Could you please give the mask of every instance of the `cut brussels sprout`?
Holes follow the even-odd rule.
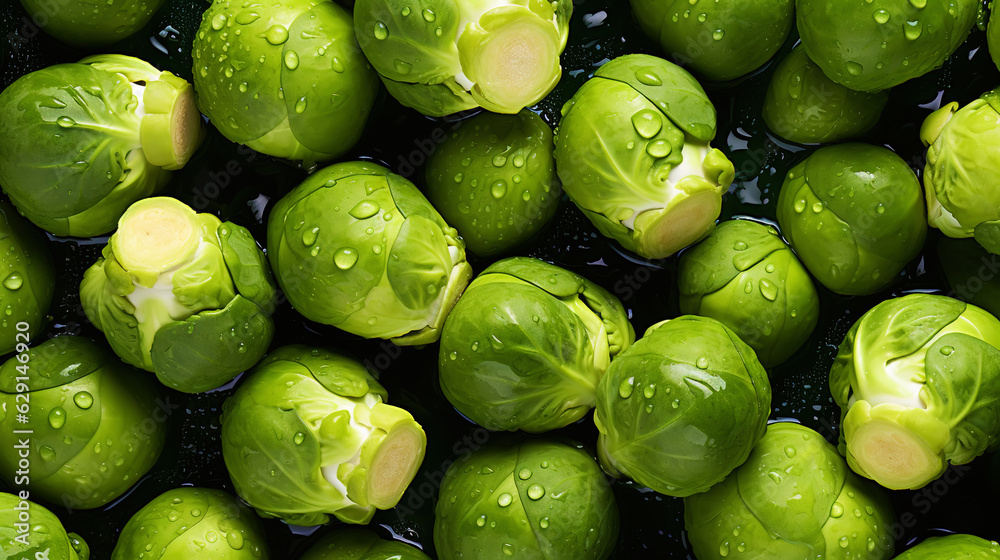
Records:
[[[975,536],[963,534],[954,534],[946,536],[929,538],[898,556],[894,560],[939,560],[947,558],[949,560],[995,560],[1000,559],[1000,545],[995,541],[989,541]]]
[[[398,541],[380,539],[374,532],[353,528],[346,528],[337,530],[326,535],[310,548],[299,560],[431,560],[428,556],[418,549]]]
[[[938,68],[966,38],[976,20],[981,4],[978,0],[952,0],[933,2],[905,0],[873,0],[842,2],[831,2],[827,0],[796,0],[796,20],[803,46],[811,59],[833,80],[856,91],[877,91],[889,88]]]
[[[604,235],[616,240],[628,250],[647,258],[665,258],[704,237],[714,226],[721,210],[721,198],[736,176],[733,164],[718,150],[708,146],[716,132],[716,110],[697,81],[681,67],[650,55],[626,55],[603,65],[563,108],[563,117],[555,136],[557,169],[566,193]]]
[[[555,87],[561,76],[560,55],[566,45],[573,4],[571,0],[536,1],[514,0],[427,0],[414,4],[400,0],[357,0],[354,9],[354,22],[360,46],[380,75],[388,90],[399,102],[428,116],[443,116],[480,106],[492,112],[513,114],[540,101]]]
[[[327,523],[332,515],[347,523],[368,524],[377,509],[394,508],[422,462],[426,445],[425,432],[407,411],[384,403],[387,392],[358,361],[319,349],[302,346],[285,346],[271,353],[225,403],[222,418],[222,454],[236,491],[264,517],[278,517],[290,524],[307,526]]]
[[[182,168],[199,146],[204,135],[192,88],[188,82],[138,59],[121,55],[92,56],[74,64],[61,64],[27,74],[0,93],[0,118],[7,132],[0,137],[0,184],[20,213],[40,227],[56,235],[87,237],[108,233],[131,203],[156,193],[171,178],[168,172]]]
[[[921,128],[921,139],[928,148],[924,178],[929,224],[950,237],[961,238],[975,237],[986,249],[1000,255],[1000,166],[989,150],[982,148],[1000,140],[1000,90],[993,90],[960,109],[958,103],[952,102],[928,116]]]
[[[619,512],[610,485],[591,455],[580,449],[565,444],[536,440],[506,441],[490,445],[465,456],[450,467],[445,475],[435,513],[434,542],[440,560],[472,559],[483,560],[500,560],[511,557],[529,560],[603,560],[609,557],[617,541],[619,529]]]
[[[358,48],[350,13],[330,0],[282,0],[249,4],[243,0],[217,0],[205,12],[192,50],[194,81],[198,96],[198,106],[227,139],[268,155],[311,163],[335,158],[349,151],[360,139],[378,91],[378,78]]]
[[[253,512],[228,493],[221,490],[192,487],[183,487],[167,491],[155,498],[136,513],[123,528],[110,560],[178,560],[194,558],[203,558],[215,560],[266,560],[270,558],[263,529]]]
[[[45,558],[49,560],[88,560],[91,552],[86,542],[74,533],[67,533],[59,519],[49,510],[28,500],[29,492],[23,491],[19,496],[0,492],[0,554],[3,558],[13,560]]]
[[[762,115],[769,128],[778,135],[793,142],[802,143],[831,143],[858,136],[870,130],[877,123],[888,100],[888,91],[873,93],[857,92],[829,79],[817,65],[809,59],[804,48],[797,46],[780,63],[772,76],[766,96]]]
[[[87,270],[80,285],[81,304],[89,320],[105,334],[112,348],[127,363],[154,373],[164,385],[183,392],[194,393],[215,389],[256,364],[266,352],[275,331],[271,315],[277,297],[269,267],[261,249],[246,229],[206,213],[198,213],[174,198],[156,197],[134,203],[119,221],[119,229],[111,236],[101,258]]]
[[[595,404],[597,385],[612,359],[631,345],[635,337],[625,311],[618,299],[596,284],[551,264],[524,257],[515,257],[495,263],[474,280],[445,323],[439,355],[439,371],[441,388],[447,398],[461,413],[487,429],[541,432],[565,426],[582,418]]]
[[[997,256],[988,252],[972,239],[957,239],[944,237],[938,242],[937,252],[942,269],[951,288],[953,297],[982,308],[1000,319],[1000,282],[996,281],[999,261]]]
[[[746,462],[723,481],[706,492],[684,498],[685,527],[696,557],[700,560],[738,558],[757,560],[820,558],[842,560],[861,558],[883,560],[891,558],[894,550],[893,529],[894,515],[890,504],[879,488],[853,474],[833,447],[813,430],[795,423],[781,422],[770,425]]]
[[[875,293],[890,285],[903,268],[920,253],[925,239],[927,226],[919,181],[903,159],[886,148],[863,144],[840,144],[819,149],[789,171],[779,194],[777,214],[782,233],[806,267],[826,288],[843,295],[866,295]]]
[[[765,371],[750,348],[723,324],[713,319],[694,316],[684,316],[653,325],[642,338],[615,359],[599,384],[595,421],[599,430],[598,453],[605,471],[616,477],[625,476],[662,494],[681,497],[705,491],[745,461],[754,445],[764,435],[771,402],[771,388]]]
[[[445,319],[473,275],[466,260],[464,243],[411,182],[381,166],[365,162],[338,163],[313,174],[276,204],[268,221],[268,256],[282,290],[292,304],[306,319],[334,326],[362,337],[390,339],[401,345],[430,344],[438,339]]]
[[[48,33],[63,42],[71,46],[90,49],[110,45],[131,36],[145,26],[166,0],[20,0],[22,4],[34,23],[40,26]]]
[[[943,474],[949,464],[967,464],[1000,440],[1000,321],[982,309],[948,297],[924,294],[916,294],[884,301],[869,311],[853,326],[842,343],[829,377],[833,397],[842,410],[841,450],[852,469],[890,489],[919,489]]]
[[[29,340],[34,339],[44,326],[54,292],[55,276],[44,237],[21,217],[16,212],[8,203],[0,201],[0,239],[6,242],[6,250],[0,252],[0,305],[5,311],[5,317],[0,323],[0,355],[12,352],[15,348],[19,332]]]
[[[638,24],[648,36],[659,43],[673,61],[689,68],[711,80],[732,80],[758,69],[774,55],[788,36],[793,24],[794,0],[744,0],[737,2],[716,2],[692,3],[688,0],[630,0]]]
[[[164,423],[172,410],[161,401],[154,385],[138,372],[127,366],[92,340],[74,336],[59,336],[30,349],[0,366],[0,446],[13,451],[25,436],[15,434],[19,430],[31,430],[29,446],[21,451],[0,453],[0,477],[12,484],[18,478],[19,460],[26,457],[30,462],[30,490],[32,495],[66,508],[87,509],[100,507],[119,497],[137,482],[156,463],[164,444],[166,432]],[[29,421],[23,424],[14,413],[27,394],[30,401]]]
[[[680,308],[682,313],[710,317],[723,323],[752,348],[763,365],[774,366],[786,360],[808,339],[818,321],[819,299],[810,277],[773,227],[745,220],[725,221],[705,240],[681,256],[679,274]]]
[[[471,252],[481,256],[491,256],[507,252],[537,233],[554,215],[561,197],[561,189],[556,176],[551,128],[536,114],[526,109],[515,115],[500,115],[486,112],[467,120],[441,144],[429,159],[426,174],[429,199],[449,223],[454,225],[462,236]]]

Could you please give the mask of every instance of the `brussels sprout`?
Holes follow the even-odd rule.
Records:
[[[0,554],[4,558],[13,560],[43,558],[50,560],[89,560],[90,552],[87,543],[75,533],[67,533],[58,518],[47,509],[27,499],[27,492],[22,492],[21,496],[0,492]]]
[[[818,296],[809,275],[772,227],[744,220],[735,220],[722,223],[709,237],[681,256],[679,274],[680,308],[682,313],[700,315],[716,319],[732,330],[753,349],[763,365],[772,366],[783,362],[803,344],[816,326],[819,312]]]
[[[429,199],[449,223],[455,226],[466,242],[469,250],[480,256],[491,256],[506,252],[525,241],[540,230],[554,215],[561,197],[561,188],[556,177],[551,128],[538,116],[527,109],[515,115],[501,115],[485,112],[464,122],[429,158],[426,175]]]
[[[261,524],[251,511],[231,495],[221,490],[191,487],[183,487],[167,491],[155,498],[141,509],[130,519],[122,530],[110,560],[184,560],[192,558],[203,558],[215,560],[266,560],[270,558]]]
[[[190,84],[168,72],[162,72],[138,59],[119,54],[88,57],[79,63],[57,65],[22,76],[0,94],[0,122],[4,122],[5,132],[0,138],[0,184],[18,210],[32,222],[55,235],[88,237],[108,233],[130,204],[161,189],[170,178],[168,171],[182,168],[202,141],[203,131]]]
[[[199,214],[176,199],[157,197],[136,202],[126,211],[99,260],[85,272],[80,288],[81,304],[89,320],[105,334],[112,348],[125,362],[154,373],[163,384],[182,392],[195,393],[217,388],[258,362],[267,350],[275,329],[270,315],[277,295],[265,256],[246,229],[206,213]]]
[[[47,32],[61,41],[74,47],[91,48],[107,46],[131,36],[145,26],[160,7],[164,4],[165,0],[20,0],[34,23],[38,24]]]
[[[513,114],[540,101],[555,87],[561,77],[560,56],[566,45],[573,0],[532,1],[520,0],[427,0],[411,5],[401,0],[357,0],[354,9],[354,23],[360,46],[380,75],[389,92],[402,104],[430,116],[442,116],[478,107],[499,113]]]
[[[311,175],[275,205],[268,222],[268,256],[281,289],[295,308],[309,320],[331,325],[366,338],[385,338],[401,345],[424,345],[437,341],[443,321],[473,275],[466,259],[464,245],[456,230],[450,227],[411,182],[381,166],[365,162],[335,164]]]
[[[998,256],[992,255],[971,239],[956,239],[945,237],[938,242],[937,251],[946,279],[952,290],[953,297],[980,307],[1000,318],[1000,283],[994,281],[998,263]]]
[[[833,560],[864,558],[882,560],[892,557],[894,546],[892,534],[893,512],[887,499],[877,487],[851,473],[836,450],[815,431],[795,423],[782,422],[770,425],[746,462],[723,481],[706,492],[684,498],[685,527],[696,557],[700,560],[723,559],[732,554],[742,559],[769,560],[780,558],[823,558]]]
[[[194,82],[198,95],[198,106],[226,138],[265,154],[309,163],[333,159],[349,151],[360,138],[378,90],[378,78],[358,48],[349,12],[329,0],[280,0],[250,5],[243,0],[217,0],[205,12],[193,46]]]
[[[123,494],[154,465],[164,445],[165,433],[163,422],[168,411],[162,410],[157,391],[149,381],[89,339],[62,335],[19,354],[27,359],[12,358],[0,366],[0,444],[6,450],[14,450],[22,437],[14,433],[19,430],[31,430],[28,453],[31,466],[31,494],[68,508],[89,509],[103,506]],[[0,477],[10,482],[15,481],[20,455],[13,452],[0,453]],[[20,422],[21,416],[13,414],[19,403],[24,403],[25,394],[31,399],[27,423]]]
[[[565,444],[536,440],[527,440],[519,443],[508,441],[490,445],[465,456],[450,467],[445,475],[435,513],[434,544],[441,560],[472,558],[479,560],[503,559],[510,557],[527,560],[603,560],[609,557],[617,540],[619,529],[619,512],[610,485],[592,456],[580,449]]]
[[[1000,236],[995,235],[1000,225],[1000,165],[990,151],[982,148],[1000,141],[1000,89],[991,91],[960,109],[958,103],[951,102],[926,118],[921,129],[921,139],[928,148],[924,178],[929,224],[951,237],[961,238],[975,237],[985,247],[995,253],[1000,253]]]
[[[346,357],[318,349],[298,345],[282,347],[270,354],[224,404],[222,419],[222,454],[238,494],[265,517],[277,517],[296,526],[328,523],[330,514],[347,523],[367,524],[377,509],[393,508],[420,467],[427,443],[423,430],[407,411],[384,403],[388,394],[361,364]]]
[[[980,308],[943,296],[915,294],[882,302],[862,316],[845,337],[830,373],[831,392],[842,413],[840,450],[854,471],[890,489],[917,489],[936,479],[951,464],[965,464],[982,454],[1000,438],[1000,321]]]
[[[4,272],[0,281],[0,306],[9,312],[0,324],[0,355],[13,352],[20,332],[22,338],[29,340],[38,334],[44,325],[53,295],[55,276],[44,238],[6,203],[0,200],[0,240],[7,241],[7,251],[0,251],[0,267]]]
[[[605,236],[615,239],[627,249],[647,258],[665,258],[707,235],[721,211],[721,198],[736,176],[733,164],[718,150],[708,146],[716,132],[716,112],[705,92],[689,73],[670,62],[648,55],[626,55],[603,65],[563,108],[563,117],[555,136],[555,154],[558,172],[568,196]]]
[[[952,0],[933,2],[902,0],[851,0],[847,2],[831,2],[827,0],[796,0],[796,22],[803,46],[811,59],[834,81],[856,91],[876,91],[889,88],[938,68],[966,38],[976,20],[981,4],[978,0]]]
[[[545,262],[524,257],[515,257],[495,263],[474,280],[447,320],[442,336],[439,358],[440,385],[445,396],[460,412],[487,429],[541,432],[565,426],[582,418],[595,404],[597,385],[612,359],[634,342],[634,331],[620,302],[604,289],[581,277]]]
[[[877,123],[888,100],[889,92],[867,93],[854,91],[829,79],[808,56],[804,48],[796,47],[780,63],[772,76],[765,100],[762,115],[769,128],[778,135],[793,142],[802,143],[824,143],[835,142],[858,136],[868,131]]]
[[[774,55],[788,37],[793,22],[794,0],[745,0],[737,2],[718,2],[695,5],[688,0],[630,0],[631,5],[639,25],[647,35],[658,42],[674,61],[689,67],[710,80],[730,80],[747,74],[760,67]]]
[[[938,560],[945,558],[952,560],[995,560],[1000,559],[1000,545],[994,541],[989,541],[975,536],[963,534],[954,534],[946,536],[930,538],[896,557],[896,560]]]
[[[694,316],[684,316],[653,325],[644,336],[612,363],[599,385],[595,421],[599,430],[598,453],[605,471],[614,476],[625,476],[660,493],[681,497],[705,491],[745,461],[754,445],[764,434],[771,401],[771,388],[765,371],[750,348],[723,324],[713,319]]]
[[[428,556],[418,549],[398,541],[382,540],[375,534],[369,531],[353,528],[338,530],[323,537],[304,554],[299,560],[431,560]]]
[[[886,148],[862,144],[840,144],[819,149],[790,170],[782,186],[778,201],[777,216],[782,232],[803,263],[821,284],[832,291],[846,295],[866,295],[876,293],[891,284],[903,267],[921,252],[927,227],[919,181],[903,159]]]

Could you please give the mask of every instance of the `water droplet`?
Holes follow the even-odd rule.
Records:
[[[353,207],[349,212],[350,215],[356,219],[360,220],[369,218],[377,214],[380,210],[380,206],[377,202],[370,200],[363,200]]]
[[[516,155],[515,155],[512,161],[514,167],[518,168],[522,168],[525,163],[525,159],[523,155],[518,154]]]
[[[782,478],[779,472],[772,471],[768,473],[767,472],[768,477],[776,484],[780,484],[782,482]]]
[[[502,550],[504,555],[509,556],[513,556],[514,554],[514,547],[511,543],[506,543],[502,545]]]
[[[530,200],[531,196],[531,192],[529,190],[525,190],[522,194],[522,200],[526,202]]]
[[[660,86],[663,84],[662,79],[651,69],[649,70],[637,70],[635,74],[636,79],[642,84],[648,86]]]
[[[655,384],[650,384],[644,388],[643,393],[644,397],[648,399],[653,397],[656,392],[656,388]]]
[[[811,209],[813,213],[817,213],[817,214],[822,212],[825,206],[822,202],[817,202],[812,205]]]
[[[499,199],[505,195],[507,191],[507,186],[505,181],[500,180],[491,185],[491,193],[494,198]]]
[[[90,408],[93,404],[93,397],[90,393],[85,391],[82,391],[75,394],[73,399],[76,406],[80,408],[85,410]]]
[[[804,199],[800,199],[795,202],[793,208],[796,213],[803,213],[807,205],[807,201]]]
[[[650,139],[656,136],[662,130],[663,120],[659,112],[649,109],[645,109],[635,113],[632,117],[632,123],[637,133],[645,139]]]
[[[945,346],[940,349],[941,354],[946,355],[944,356],[949,356],[954,352],[954,348],[950,346]]]
[[[783,449],[785,453],[788,458],[794,458],[796,454],[796,450],[791,446],[787,446]]]
[[[195,508],[191,510],[191,515],[194,517],[199,517],[201,514],[202,513],[200,509],[196,508]]]
[[[773,273],[775,270],[775,265],[770,263],[765,266],[765,271],[768,273]]]
[[[621,382],[619,386],[619,394],[621,398],[629,398],[634,390],[634,377],[629,377]]]
[[[748,249],[748,244],[742,241],[739,241],[734,244],[733,249],[736,251],[744,251]]]
[[[54,460],[56,456],[55,451],[51,447],[47,446],[41,446],[39,449],[39,455],[42,459],[46,461],[50,461]]]
[[[540,520],[539,524],[540,528],[545,529],[549,528],[549,519],[548,517],[544,517]]]
[[[485,466],[480,469],[480,474],[486,475],[495,473],[493,469],[487,466]]]
[[[904,36],[909,40],[915,40],[919,38],[922,32],[922,23],[919,21],[906,21],[903,25]]]
[[[411,12],[411,8],[409,6],[405,6],[401,11],[401,15],[404,17],[408,17],[409,16]]]
[[[859,63],[852,61],[846,62],[846,68],[849,74],[856,76],[862,74],[863,70],[863,66]]]
[[[511,494],[505,492],[501,494],[498,498],[497,502],[500,507],[505,507],[509,506],[513,502],[513,498]]]
[[[302,237],[302,241],[303,245],[309,247],[316,243],[320,229],[319,227],[315,227],[310,229],[303,232]]]
[[[428,22],[434,22],[436,19],[436,15],[433,10],[429,9],[424,9],[422,12],[423,19]]]
[[[238,530],[234,529],[227,532],[226,537],[227,542],[231,548],[235,550],[239,550],[243,548],[244,544],[244,539],[242,533]]]
[[[658,140],[650,143],[646,147],[646,152],[651,156],[655,158],[662,158],[666,157],[671,153],[672,149],[671,145],[666,140]]]
[[[376,22],[374,29],[374,35],[377,40],[384,40],[389,36],[388,30],[386,26],[383,22]]]
[[[476,523],[478,527],[484,527],[488,518],[484,515],[481,515],[481,516],[477,518]]]
[[[248,25],[253,23],[260,18],[260,14],[256,12],[249,10],[242,10],[236,17],[236,23],[243,25]]]
[[[334,260],[337,267],[343,270],[351,269],[356,263],[358,259],[358,254],[356,250],[352,248],[341,248],[335,253]]]
[[[295,103],[294,109],[297,114],[302,114],[306,109],[308,104],[307,99],[305,95],[297,100],[296,105]]]
[[[293,437],[293,441],[296,445],[300,445],[304,442],[305,438],[305,434],[301,432],[297,432]]]
[[[272,25],[265,33],[265,38],[271,45],[282,45],[287,41],[289,36],[287,28],[281,25]]]
[[[6,278],[3,282],[4,287],[11,290],[18,290],[23,284],[23,280],[21,276],[16,273],[13,273],[6,277]]]
[[[541,485],[537,484],[533,484],[528,488],[527,493],[528,497],[532,500],[538,500],[542,498],[545,493],[544,489]]]
[[[410,73],[412,69],[412,64],[399,58],[395,59],[393,64],[396,71],[401,74],[406,75]]]
[[[730,552],[730,545],[728,541],[721,543],[719,550],[719,555],[723,557],[727,557]]]
[[[675,399],[671,404],[672,408],[676,409],[679,408],[679,399]]]
[[[223,14],[217,14],[213,19],[211,24],[212,29],[218,31],[224,28],[227,20],[227,17]]]
[[[709,367],[709,360],[705,357],[699,357],[696,361],[696,367],[700,369],[705,370]]]
[[[848,537],[844,536],[839,539],[839,544],[841,548],[847,548],[849,544],[849,540]]]
[[[286,67],[290,70],[296,69],[299,65],[299,58],[296,52],[292,50],[290,50],[285,53],[284,59],[284,63]]]
[[[75,120],[67,116],[62,116],[57,119],[57,123],[60,127],[64,128],[68,128],[72,127],[77,124]]]
[[[523,469],[522,468],[518,474],[518,475],[521,480],[525,480],[529,479],[532,475],[530,469],[524,468]]]
[[[889,12],[883,9],[881,9],[874,12],[873,17],[876,22],[880,24],[886,24],[890,18]]]
[[[770,281],[766,279],[762,279],[759,283],[759,289],[762,296],[769,301],[775,301],[777,297],[778,293],[778,289],[776,285]]]
[[[48,416],[48,420],[51,427],[55,429],[60,429],[65,423],[66,418],[66,414],[64,409],[60,407],[54,407],[50,412]]]
[[[712,36],[715,41],[719,41],[723,39],[725,35],[725,31],[720,29],[718,29],[713,32]]]
[[[331,69],[338,73],[343,73],[346,68],[342,61],[337,57],[333,57],[331,63]]]

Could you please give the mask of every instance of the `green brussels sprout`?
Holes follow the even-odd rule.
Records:
[[[724,559],[730,555],[749,560],[770,560],[778,558],[820,558],[839,560],[861,558],[884,560],[892,557],[894,546],[892,534],[893,512],[890,504],[879,488],[851,473],[834,447],[813,430],[795,423],[772,423],[745,463],[724,480],[706,492],[684,498],[685,529],[698,560]]]
[[[118,229],[110,238],[101,258],[85,272],[80,288],[81,304],[89,320],[105,334],[113,350],[127,363],[154,373],[164,385],[189,394],[215,389],[258,362],[266,352],[275,330],[270,316],[277,298],[267,261],[248,230],[207,213],[198,213],[174,198],[155,197],[134,203],[120,219]]]
[[[0,365],[0,443],[7,452],[0,454],[0,477],[12,483],[18,481],[17,471],[29,460],[31,473],[30,494],[68,508],[87,509],[100,507],[121,496],[151,468],[159,457],[165,441],[164,422],[169,411],[165,409],[153,384],[89,339],[62,335],[29,349]],[[33,431],[27,446],[23,444],[16,430]],[[28,422],[20,422],[27,415]]]
[[[790,170],[782,186],[778,200],[777,217],[782,233],[804,264],[818,281],[833,292],[846,295],[866,295],[876,293],[891,284],[903,267],[920,253],[926,236],[927,226],[919,181],[904,160],[886,148],[863,144],[840,144],[819,149]]]
[[[145,26],[160,7],[164,4],[165,0],[74,0],[70,1],[36,0],[20,0],[22,4],[34,22],[41,26],[45,31],[61,41],[71,46],[83,48],[93,48],[107,46],[131,36]]]
[[[921,139],[928,148],[924,178],[929,224],[950,237],[961,238],[975,237],[982,245],[995,254],[1000,254],[1000,187],[1000,165],[990,151],[981,148],[1000,140],[1000,88],[989,92],[960,109],[958,103],[952,102],[928,116],[921,128]]]
[[[639,25],[648,36],[660,44],[673,61],[689,67],[710,80],[722,81],[735,79],[758,69],[776,53],[790,33],[794,19],[794,0],[756,0],[733,2],[708,2],[696,5],[687,0],[630,0],[631,5]]]
[[[122,530],[110,560],[185,560],[191,558],[204,558],[214,560],[266,560],[270,558],[263,530],[259,521],[250,510],[231,495],[221,490],[191,487],[183,487],[166,491],[141,508],[126,524]]]
[[[609,557],[617,540],[619,529],[619,511],[607,479],[591,455],[577,447],[543,440],[507,441],[489,445],[465,456],[450,466],[442,483],[435,513],[434,542],[440,560],[468,558],[488,560],[512,557],[527,560],[603,560]]]
[[[0,284],[0,304],[8,313],[0,326],[0,355],[13,352],[18,341],[18,332],[24,341],[28,341],[39,333],[44,324],[53,297],[55,276],[44,238],[5,202],[0,201],[0,241],[6,241],[6,251],[0,251],[0,269],[4,270]]]
[[[237,493],[264,517],[278,517],[290,524],[307,526],[328,523],[330,514],[347,523],[368,524],[377,509],[394,508],[423,460],[426,444],[425,432],[407,411],[384,403],[388,394],[360,362],[324,350],[296,345],[283,347],[271,353],[224,404],[222,419],[222,454]]]
[[[198,94],[198,106],[227,139],[268,155],[311,163],[335,158],[349,151],[360,138],[376,97],[378,82],[376,75],[358,48],[350,13],[330,0],[280,0],[250,5],[243,0],[217,0],[205,11],[192,50],[195,88]]]
[[[753,349],[763,366],[774,366],[784,361],[803,345],[817,324],[819,312],[819,300],[811,278],[773,227],[745,220],[725,221],[707,238],[698,245],[682,254],[679,266],[680,309],[682,313],[699,315],[716,319],[732,330]]]
[[[526,109],[515,115],[501,115],[485,112],[466,121],[441,144],[428,160],[426,179],[429,199],[449,223],[454,225],[465,241],[469,250],[478,255],[486,257],[503,253],[522,243],[539,231],[554,215],[561,197],[561,189],[556,176],[551,128],[536,114]]]
[[[401,345],[424,345],[438,340],[443,321],[473,275],[466,258],[464,244],[456,230],[450,227],[411,182],[374,163],[353,162],[332,165],[311,175],[275,205],[268,222],[268,256],[281,289],[294,307],[309,320],[331,325],[363,337],[390,339]]]
[[[995,281],[998,262],[996,255],[992,255],[971,239],[958,239],[943,237],[937,245],[937,253],[948,283],[952,290],[953,297],[985,309],[1000,319],[1000,283]]]
[[[428,556],[418,549],[401,542],[381,539],[372,532],[351,527],[338,530],[323,537],[306,552],[299,560],[431,560]]]
[[[563,117],[555,136],[555,159],[564,190],[603,235],[615,239],[627,249],[645,258],[665,258],[708,235],[721,211],[721,199],[735,177],[734,167],[722,152],[709,146],[716,133],[716,111],[702,88],[690,74],[678,66],[657,57],[639,54],[622,56],[602,66],[562,109]]]
[[[540,101],[556,86],[561,76],[560,56],[566,46],[573,0],[532,1],[520,0],[426,0],[412,5],[401,0],[356,0],[354,8],[354,24],[361,48],[381,77],[391,95],[404,105],[430,116],[443,116],[478,107],[494,112],[513,114]]]
[[[975,536],[964,534],[952,534],[947,536],[929,538],[918,545],[897,556],[895,560],[938,560],[945,558],[952,560],[995,560],[1000,559],[1000,545],[995,541],[989,541]]]
[[[840,450],[854,471],[890,489],[918,489],[944,474],[948,464],[967,464],[1000,440],[1000,320],[979,308],[945,296],[915,294],[884,301],[863,315],[844,338],[829,376],[833,398],[842,410]]]
[[[644,336],[613,361],[599,385],[595,421],[599,430],[598,451],[602,466],[612,476],[625,476],[660,493],[680,497],[702,492],[720,481],[746,460],[754,445],[764,434],[770,409],[771,389],[766,373],[751,349],[723,324],[713,319],[694,316],[684,316],[653,325]]]
[[[75,533],[67,533],[59,519],[49,510],[28,500],[28,491],[22,491],[18,496],[0,492],[0,554],[4,558],[13,560],[43,558],[50,560],[89,560],[90,553],[87,543]]]
[[[5,132],[0,138],[0,185],[20,212],[35,224],[55,235],[89,237],[108,233],[132,202],[152,195],[166,185],[171,171],[182,168],[205,137],[190,83],[138,59],[121,55],[103,55],[86,58],[79,63],[61,64],[27,74],[0,93],[0,121],[4,122]]]
[[[887,89],[940,67],[968,35],[981,8],[979,0],[952,0],[933,2],[902,0],[852,0],[844,2],[831,2],[827,0],[796,0],[796,22],[803,46],[811,59],[834,81],[856,91],[875,91]]]
[[[772,76],[765,99],[762,115],[768,127],[779,136],[795,143],[831,143],[858,136],[870,130],[878,121],[889,96],[888,91],[869,93],[854,91],[829,79],[823,72],[807,55],[805,49],[799,46],[793,49],[780,63]]]
[[[598,285],[558,267],[535,259],[516,257],[496,262],[475,279],[448,318],[442,334],[439,358],[440,385],[445,396],[461,413],[487,429],[541,432],[565,426],[582,418],[595,404],[598,383],[614,357],[629,347],[635,340],[634,330],[620,301]]]

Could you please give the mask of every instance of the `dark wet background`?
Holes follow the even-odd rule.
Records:
[[[380,371],[392,403],[410,410],[429,434],[429,446],[423,468],[395,511],[380,512],[371,524],[383,534],[418,544],[432,554],[433,506],[443,465],[495,437],[461,417],[442,396],[436,377],[436,347],[400,349],[381,341],[366,341],[303,319],[286,304],[279,309],[276,345],[295,342],[322,345],[352,353]],[[170,420],[169,439],[159,463],[127,495],[99,511],[71,512],[48,503],[70,529],[88,540],[96,559],[108,559],[122,525],[146,502],[167,489],[187,484],[233,490],[221,457],[219,414],[232,385],[205,395],[168,394],[179,406]],[[940,236],[932,229],[924,254],[905,269],[895,286],[873,297],[840,297],[821,289],[822,312],[819,326],[802,350],[770,374],[774,391],[772,419],[795,419],[836,441],[839,413],[829,394],[826,377],[842,336],[862,313],[882,299],[916,291],[948,292],[934,248]],[[676,258],[650,264],[627,254],[600,235],[569,201],[564,199],[554,221],[518,253],[549,260],[598,282],[622,299],[639,334],[654,323],[677,315]],[[723,217],[744,216],[773,221],[778,191],[786,171],[804,156],[801,148],[769,136],[759,115],[774,60],[760,72],[732,84],[705,84],[720,114],[716,146],[726,152],[737,168],[737,179],[725,200]],[[248,227],[259,241],[264,242],[266,218],[273,202],[297,184],[306,171],[234,145],[211,129],[203,147],[163,193]],[[924,157],[917,133],[923,118],[945,101],[967,102],[1000,83],[1000,77],[985,48],[985,34],[977,29],[942,69],[894,89],[879,126],[863,140],[893,148],[920,174]],[[1000,540],[994,505],[1000,497],[1000,456],[986,456],[920,491],[890,493],[897,512],[897,551],[930,535],[961,531]],[[564,77],[558,88],[536,108],[551,125],[558,122],[560,108],[601,63],[623,54],[641,52],[659,55],[658,48],[641,35],[624,0],[577,0],[568,47],[563,57]],[[682,502],[625,482],[614,486],[622,514],[622,529],[615,559],[688,558],[683,531]],[[382,90],[361,144],[344,159],[374,159],[421,184],[422,168],[437,128],[453,126],[402,108]],[[169,0],[143,31],[106,51],[137,56],[191,80],[191,46],[206,0]],[[74,61],[87,54],[61,45],[37,29],[16,0],[3,0],[0,9],[0,78],[3,88],[24,73],[56,63]],[[105,239],[74,240],[50,239],[60,277],[47,335],[67,333],[103,336],[85,321],[76,288],[84,270],[98,257]],[[272,520],[265,522],[273,558],[296,558],[325,528],[294,528]],[[590,416],[556,433],[593,448],[597,434]],[[789,50],[796,40],[793,33],[778,57]],[[477,272],[490,263],[473,259]]]

